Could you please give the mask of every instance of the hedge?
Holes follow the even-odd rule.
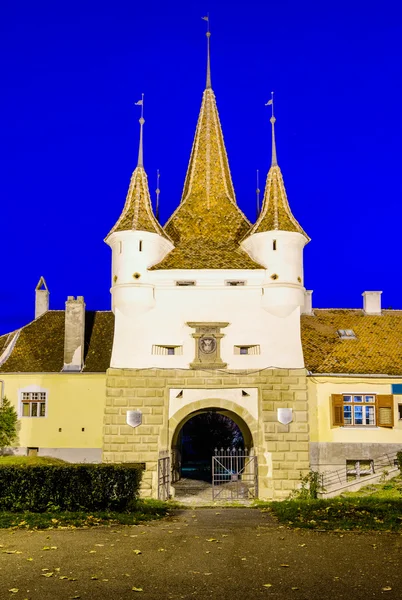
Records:
[[[93,511],[102,510],[112,510],[117,511],[128,510],[137,498],[144,465],[136,464],[67,464],[65,465],[17,465],[1,466],[0,471],[0,509],[16,511],[27,510],[38,512],[42,512],[46,510],[64,510],[68,511],[85,510]]]

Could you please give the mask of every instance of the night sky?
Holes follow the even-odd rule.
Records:
[[[2,242],[0,288],[0,334],[28,323],[34,317],[34,289],[41,274],[47,279],[52,309],[62,309],[67,295],[84,295],[88,309],[110,309],[110,250],[102,240],[119,217],[137,157],[139,108],[133,104],[145,93],[144,162],[154,200],[157,168],[161,173],[161,222],[165,222],[180,200],[205,81],[206,46],[204,14],[210,12],[212,85],[215,92],[238,203],[250,220],[255,221],[255,169],[260,169],[262,189],[271,160],[269,108],[264,106],[274,89],[278,158],[293,213],[312,239],[305,250],[305,285],[314,291],[313,306],[361,308],[363,290],[383,290],[383,307],[401,308],[402,148],[402,19],[400,2],[343,2],[249,1],[245,3],[184,1],[42,2],[3,0],[0,17],[1,86],[0,189]]]

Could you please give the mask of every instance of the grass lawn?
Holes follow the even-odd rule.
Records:
[[[293,528],[303,528],[323,530],[350,530],[371,531],[375,530],[390,531],[402,531],[402,478],[399,476],[395,478],[380,484],[368,486],[354,493],[346,493],[341,496],[329,499],[305,500],[294,499],[280,502],[259,502],[258,506],[275,516],[282,523]]]
[[[0,456],[0,466],[19,465],[58,465],[67,464],[66,461],[50,457],[28,456],[19,456],[8,455],[4,456]]]

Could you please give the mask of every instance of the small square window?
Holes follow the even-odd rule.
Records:
[[[348,395],[346,395],[342,398],[344,398],[344,402],[352,402],[352,396]]]
[[[248,352],[249,348],[247,347],[240,347],[240,355],[246,355],[250,352]]]
[[[368,395],[364,396],[364,401],[367,403],[374,403],[375,401],[375,399],[373,395]]]
[[[402,420],[402,404],[398,404],[398,414],[399,420]]]
[[[168,347],[167,350],[167,354],[170,355],[174,355],[175,353],[175,348],[173,347]]]
[[[353,395],[353,402],[362,402],[363,400],[363,396],[359,395],[355,395],[354,397]]]

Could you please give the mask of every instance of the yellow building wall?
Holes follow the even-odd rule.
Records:
[[[398,403],[402,404],[402,396],[394,395],[394,428],[374,427],[332,427],[332,413],[331,394],[392,394],[392,384],[401,383],[401,379],[380,378],[344,377],[308,377],[309,414],[310,432],[310,442],[361,443],[367,443],[402,444],[402,422],[399,418],[398,409]]]
[[[106,374],[102,373],[91,374],[81,373],[51,373],[47,374],[35,373],[9,374],[1,373],[0,378],[5,381],[4,393],[16,409],[19,416],[20,429],[16,446],[25,447],[54,448],[102,448],[103,420],[105,401],[105,394]],[[47,391],[46,417],[22,417],[19,399],[19,393],[22,389],[35,385]]]

